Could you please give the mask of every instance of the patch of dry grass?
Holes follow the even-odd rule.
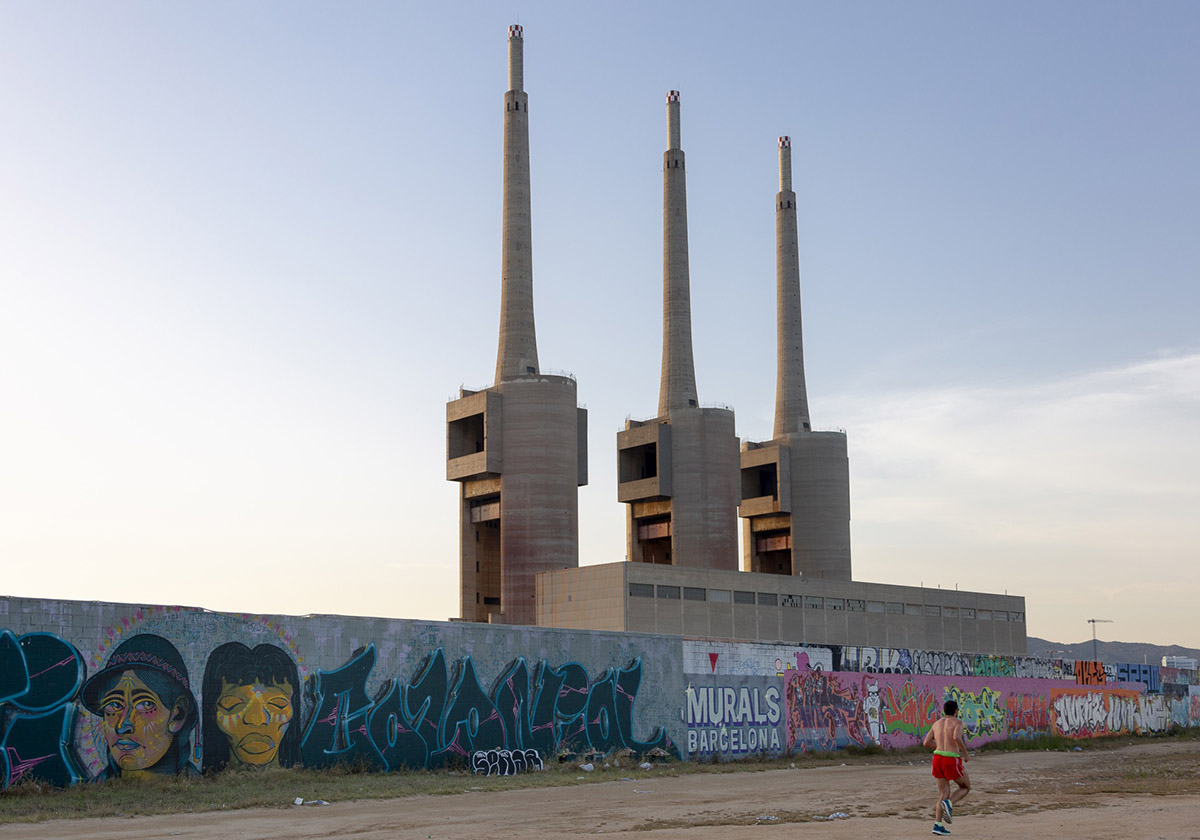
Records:
[[[832,753],[806,753],[778,759],[754,759],[726,762],[658,762],[643,771],[631,757],[623,756],[588,773],[580,770],[577,763],[550,764],[544,771],[509,777],[485,777],[462,772],[397,772],[386,774],[358,772],[351,768],[328,770],[234,770],[207,778],[116,779],[97,785],[83,784],[64,790],[27,782],[0,793],[0,824],[68,818],[183,813],[263,807],[290,808],[295,798],[345,801],[581,785],[630,779],[643,780],[692,774],[755,773],[788,768],[811,769],[835,766],[898,765],[911,763],[918,753],[923,761],[927,751],[916,748],[893,751],[847,749]],[[1017,812],[1030,807],[1024,796],[1005,797],[1005,786],[1039,790],[1040,808],[1076,806],[1083,797],[1096,792],[1126,794],[1200,794],[1200,755],[1194,735],[1177,739],[1157,739],[1162,746],[1149,755],[1112,757],[1112,749],[1145,739],[1119,738],[1082,742],[1081,763],[1061,772],[997,787],[972,798],[972,810]],[[753,824],[758,814],[709,812],[692,816],[688,826]],[[764,825],[813,821],[812,814],[782,811]],[[855,809],[855,817],[899,816],[897,810]],[[675,827],[675,823],[647,821],[642,830]],[[925,817],[923,807],[911,811],[913,819]]]

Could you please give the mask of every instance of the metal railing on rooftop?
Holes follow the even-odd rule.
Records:
[[[572,372],[561,370],[544,368],[540,370],[538,375],[542,375],[557,376],[571,379],[573,381],[577,381],[575,376]]]
[[[569,379],[577,384],[576,376],[570,371],[546,368],[541,368],[537,374],[526,374],[525,377],[530,377],[551,376],[565,378]],[[456,400],[467,394],[472,394],[491,389],[495,386],[495,383],[490,383],[486,385],[475,387],[476,386],[468,387],[461,384],[458,393],[448,398],[448,402]]]

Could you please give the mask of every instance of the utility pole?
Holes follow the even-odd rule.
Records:
[[[1093,643],[1093,661],[1098,661],[1097,651],[1096,630],[1096,624],[1101,623],[1113,623],[1113,621],[1104,619],[1091,618],[1086,621],[1092,625]]]

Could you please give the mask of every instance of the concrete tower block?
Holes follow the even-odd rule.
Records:
[[[535,575],[542,571],[578,567],[578,495],[579,475],[576,382],[560,375],[506,381],[501,387],[505,407],[503,419],[504,467],[501,477],[501,616],[495,619],[510,624],[532,624],[536,622]]]
[[[644,423],[631,420],[618,436],[618,500],[627,503],[627,557],[630,561],[727,570],[737,569],[736,510],[739,498],[738,447],[732,410],[699,407],[695,378],[691,334],[685,160],[681,145],[679,93],[671,90],[667,95],[668,150],[664,153],[663,209],[663,348],[658,418]]]
[[[529,624],[536,622],[535,577],[540,571],[578,567],[578,487],[587,482],[586,411],[577,407],[577,385],[570,376],[542,375],[539,371],[533,318],[527,94],[523,91],[523,31],[518,25],[509,29],[509,91],[505,94],[502,274],[502,299],[495,385],[478,392],[462,391],[447,407],[447,478],[460,482],[460,607],[463,620]]]
[[[673,477],[671,563],[675,565],[733,571],[738,568],[737,525],[737,508],[739,501],[739,443],[735,433],[735,419],[733,410],[717,408],[673,410],[668,416],[673,438],[671,473]]]
[[[792,562],[793,574],[828,580],[851,580],[850,509],[849,472],[846,434],[838,431],[796,432],[786,437],[790,453]]]
[[[743,568],[748,571],[847,581],[851,580],[849,475],[846,436],[841,432],[812,432],[804,372],[796,200],[792,187],[791,143],[789,137],[779,137],[779,191],[776,196],[777,314],[777,387],[773,439],[766,443],[747,442],[740,455],[742,503],[738,514],[744,519]]]

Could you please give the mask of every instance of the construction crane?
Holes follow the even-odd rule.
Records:
[[[1096,624],[1101,623],[1113,623],[1113,621],[1104,619],[1091,618],[1086,621],[1092,625],[1093,643],[1093,661],[1098,661],[1097,651],[1096,628]]]

